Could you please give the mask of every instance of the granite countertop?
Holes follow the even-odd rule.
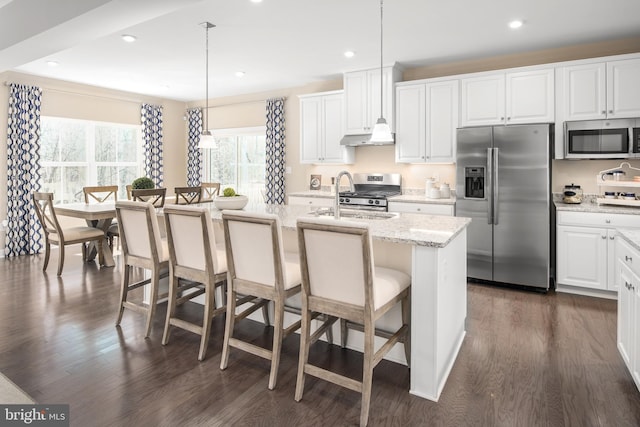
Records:
[[[465,218],[407,213],[397,213],[390,219],[354,219],[344,218],[338,221],[349,220],[367,223],[370,227],[370,232],[373,239],[392,242],[439,248],[446,247],[450,241],[469,225],[471,218]],[[268,213],[277,214],[280,218],[283,229],[296,230],[296,220],[301,217],[317,217],[308,206],[288,205],[275,205],[259,203],[251,203],[243,209],[249,212]],[[200,205],[210,209],[213,220],[221,221],[221,212],[212,204],[208,203]],[[333,218],[328,215],[323,218]]]
[[[615,205],[608,205],[604,204],[600,205],[595,202],[595,200],[587,200],[579,204],[566,204],[561,201],[554,201],[554,205],[558,211],[564,211],[596,213],[622,214],[633,215],[640,215],[640,207],[636,207]]]
[[[616,230],[619,235],[632,246],[636,250],[640,251],[640,229],[632,229],[620,228]]]
[[[436,199],[428,198],[424,195],[424,191],[421,193],[413,192],[411,193],[388,197],[389,201],[399,202],[414,203],[437,204],[454,205],[456,201],[456,197]],[[288,193],[288,196],[299,197],[335,198],[335,194],[327,191],[309,190],[310,191]]]

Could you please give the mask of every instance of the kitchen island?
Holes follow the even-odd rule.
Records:
[[[437,401],[455,361],[465,335],[465,322],[467,310],[466,253],[466,229],[471,219],[465,218],[406,213],[397,213],[388,219],[344,218],[369,223],[374,246],[374,256],[377,265],[400,269],[412,276],[411,305],[411,376],[410,392],[419,397]],[[279,205],[268,205],[255,203],[247,206],[244,211],[278,214],[282,224],[284,245],[286,250],[297,250],[296,222],[297,218],[317,215],[307,206]],[[221,212],[211,204],[207,204],[214,222],[221,223]],[[384,322],[400,321],[399,311],[389,313],[390,319],[381,318],[379,325],[384,327]],[[357,340],[358,336],[349,334],[349,347],[359,350],[363,347]],[[390,359],[404,363],[403,353],[398,351],[395,358],[390,352]]]

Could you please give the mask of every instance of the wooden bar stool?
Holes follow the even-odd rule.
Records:
[[[301,326],[299,320],[284,330],[283,324],[286,299],[300,292],[300,272],[298,255],[293,253],[285,253],[283,247],[280,222],[277,215],[248,213],[241,211],[224,210],[222,215],[225,239],[228,274],[227,309],[226,325],[220,369],[226,370],[231,346],[271,361],[268,389],[273,390],[276,384],[282,340]],[[274,301],[273,348],[269,350],[241,340],[233,336],[235,322],[244,318],[261,306],[257,304],[236,315],[236,300],[238,294],[262,298],[262,304],[266,304],[270,301]]]
[[[211,215],[208,209],[188,206],[167,205],[163,210],[165,218],[170,259],[170,282],[167,314],[162,341],[163,346],[169,342],[170,326],[175,326],[201,335],[200,347],[197,360],[203,361],[206,354],[213,317],[226,311],[226,306],[217,308],[215,295],[217,287],[222,287],[226,283],[227,271],[224,244],[216,245]],[[176,306],[204,294],[205,298],[203,321],[201,325],[178,318],[176,311]]]
[[[202,196],[202,187],[197,186],[195,187],[175,187],[175,191],[176,197],[175,203],[180,205],[200,203]]]
[[[374,266],[371,238],[367,224],[331,219],[304,219],[297,220],[298,238],[302,276],[302,298],[303,306],[299,364],[296,385],[295,400],[300,401],[303,395],[305,378],[307,374],[358,392],[362,394],[360,425],[365,426],[368,421],[371,393],[373,370],[396,342],[404,342],[407,361],[410,361],[409,332],[409,308],[410,276],[400,271]],[[362,381],[355,380],[308,363],[309,349],[326,327],[335,322],[336,318],[344,319],[348,323],[362,325],[364,336],[364,358]],[[374,322],[400,302],[402,306],[402,326],[393,333],[376,330]],[[311,334],[310,322],[315,311],[330,316],[318,330]],[[377,335],[388,339],[377,352],[374,348],[374,338]]]

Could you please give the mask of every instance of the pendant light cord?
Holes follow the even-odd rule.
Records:
[[[383,118],[383,0],[380,0],[380,59],[380,113],[380,117]]]
[[[208,103],[209,95],[209,37],[209,29],[215,27],[215,25],[207,21],[200,24],[205,27],[206,31],[206,64],[205,68],[206,72],[205,79],[206,92],[205,97],[205,123],[204,128],[202,134],[208,134],[209,130],[208,120],[209,116],[209,107]]]

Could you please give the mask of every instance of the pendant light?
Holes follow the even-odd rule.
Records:
[[[209,97],[209,29],[215,27],[215,25],[207,21],[200,24],[205,28],[206,32],[206,92],[205,103],[206,103],[205,110],[205,121],[202,132],[200,136],[198,147],[201,148],[213,148],[216,146],[216,142],[212,134],[209,130],[209,124],[208,120],[209,112],[209,107],[208,103]]]
[[[383,40],[383,0],[380,0],[380,110],[381,108],[380,115],[373,129],[370,141],[372,143],[378,144],[387,143],[393,143],[394,139],[389,125],[383,115]]]

